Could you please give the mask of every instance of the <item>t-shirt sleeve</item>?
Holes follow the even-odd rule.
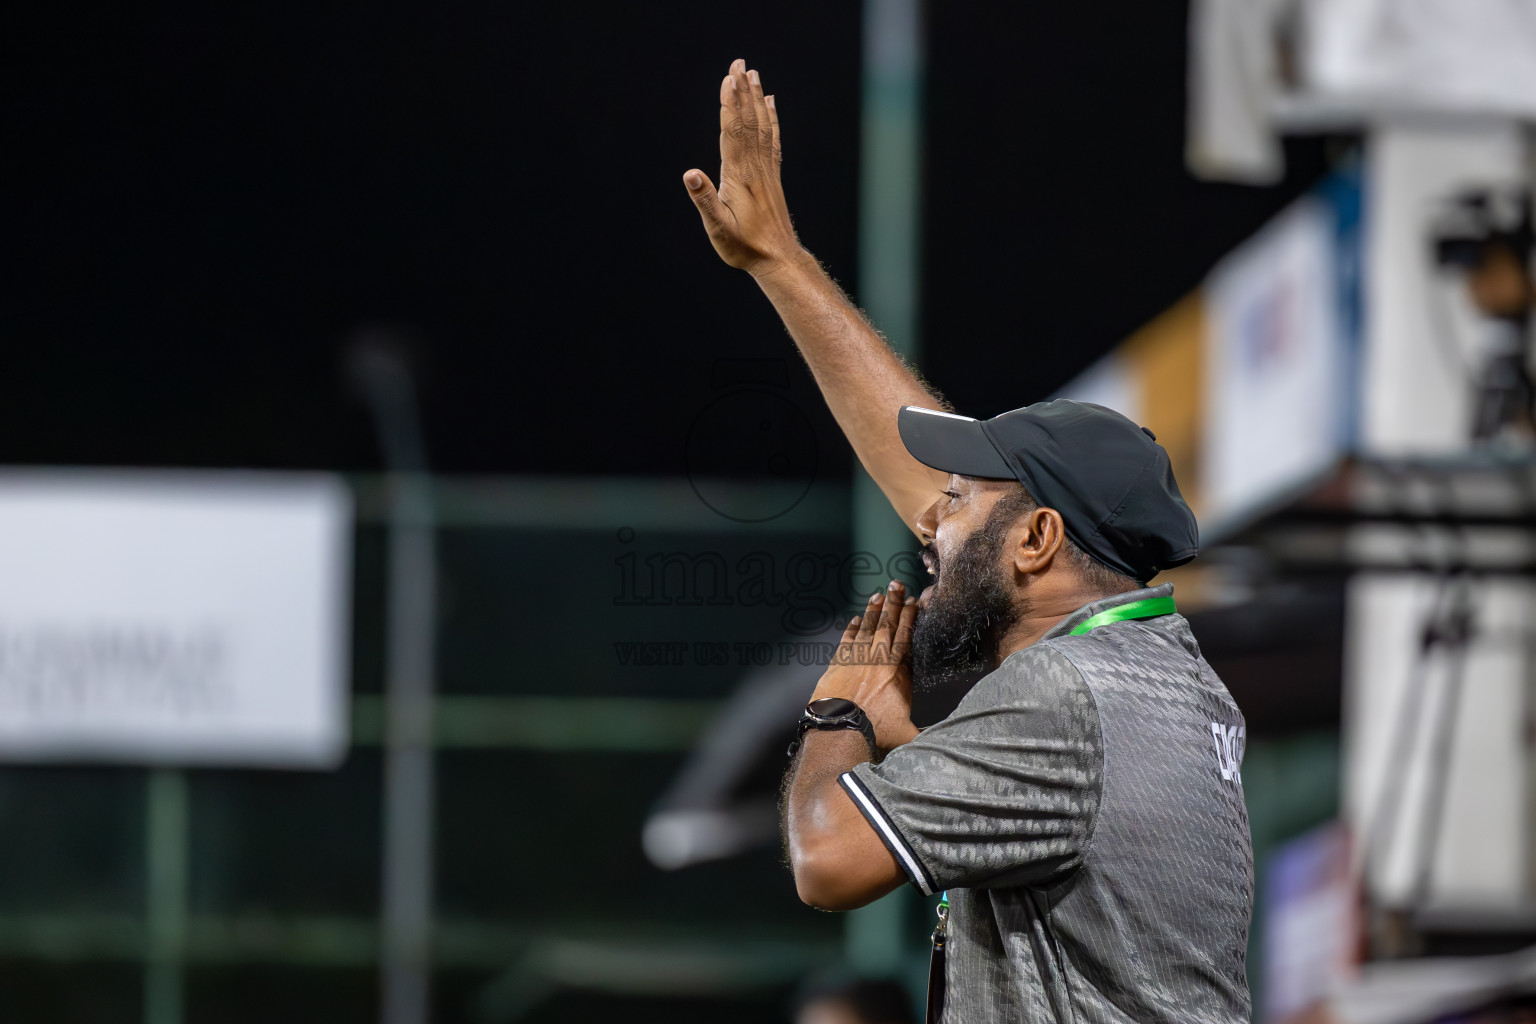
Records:
[[[1054,649],[1036,646],[1014,655],[970,691],[952,715],[890,753],[879,765],[865,763],[842,775],[840,783],[920,891],[928,895],[943,889],[1049,885],[1064,877],[1081,863],[1099,801],[1103,754],[1097,709],[1091,692],[1073,663]]]

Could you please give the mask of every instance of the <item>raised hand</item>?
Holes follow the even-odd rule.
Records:
[[[718,254],[727,264],[756,274],[804,255],[795,235],[780,181],[780,135],[774,97],[764,95],[758,71],[748,70],[743,60],[735,60],[720,87],[720,182],[718,190],[704,172],[694,167],[683,174],[684,184],[699,211],[708,236]]]

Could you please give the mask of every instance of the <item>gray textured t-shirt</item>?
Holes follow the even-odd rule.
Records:
[[[1072,637],[1071,629],[1105,609],[1173,592],[1167,584],[1087,604],[976,684],[951,715],[875,765],[866,763],[841,777],[842,784],[922,893],[947,890],[951,901],[944,1023],[1055,1022],[1082,1024],[1234,1024],[1250,1020],[1245,955],[1254,888],[1249,830],[1239,771],[1245,733],[1242,715],[1201,653],[1182,615],[1113,622]]]

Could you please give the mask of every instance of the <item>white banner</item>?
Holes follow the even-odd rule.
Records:
[[[1451,111],[1469,114],[1500,114],[1524,118],[1536,117],[1536,0],[1307,0],[1301,59],[1308,88],[1339,103],[1352,101],[1362,109]]]
[[[1258,510],[1329,467],[1343,450],[1347,391],[1344,329],[1341,322],[1333,213],[1325,200],[1305,196],[1219,265],[1207,281],[1206,414],[1204,425],[1203,514],[1219,532],[1220,523]]]
[[[347,746],[350,601],[351,498],[344,484],[334,477],[302,474],[124,471],[17,471],[0,472],[0,759],[178,764],[325,767],[339,762]]]

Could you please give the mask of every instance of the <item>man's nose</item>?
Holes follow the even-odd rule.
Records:
[[[937,523],[937,510],[939,502],[935,500],[925,511],[920,514],[915,523],[920,539],[925,546],[933,541],[936,533]]]

